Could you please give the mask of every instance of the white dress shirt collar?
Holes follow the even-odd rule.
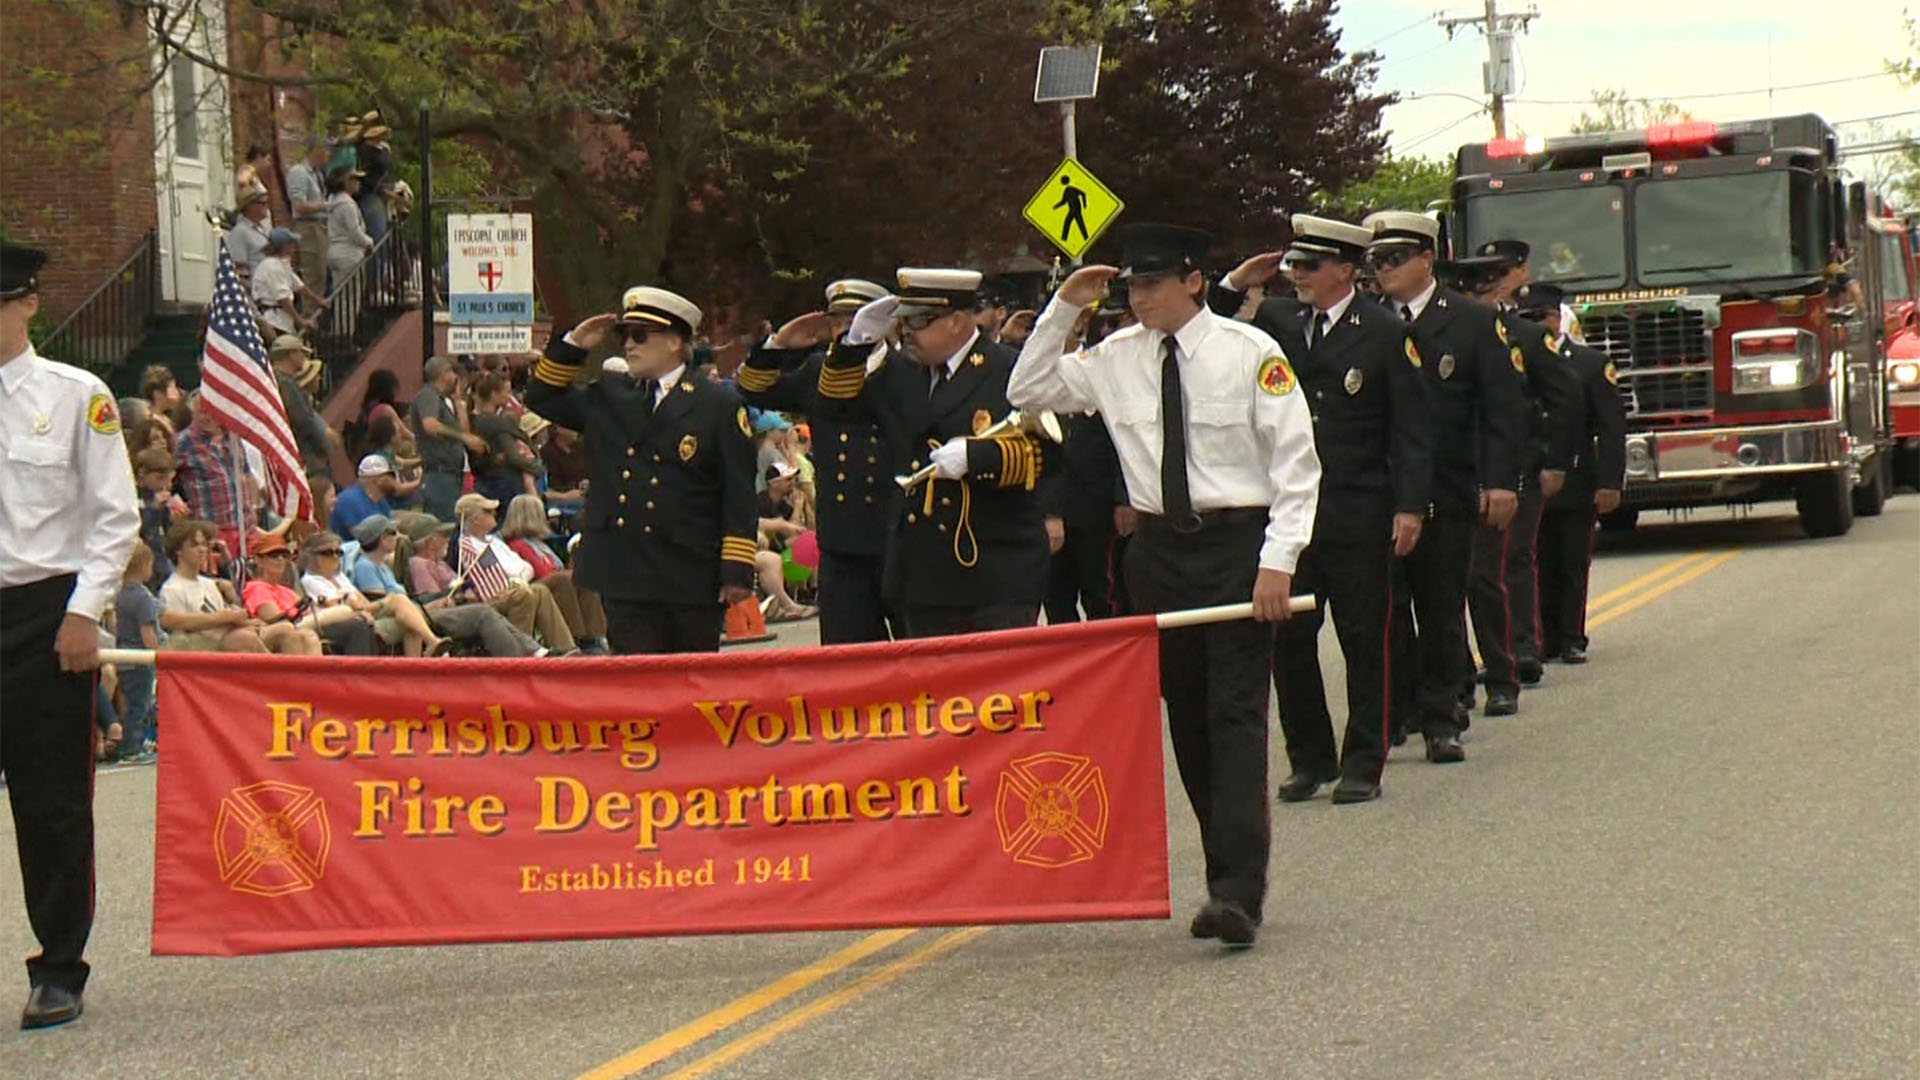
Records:
[[[1202,306],[1190,319],[1171,335],[1176,342],[1179,355],[1190,358],[1195,355],[1201,343],[1214,328],[1213,321],[1215,317],[1210,310]],[[1159,338],[1163,339],[1168,335],[1160,334]],[[1156,349],[1164,347],[1156,344]]]
[[[678,385],[684,376],[687,369],[686,364],[682,364],[667,373],[658,380],[654,389],[654,402],[656,406],[669,393]]]
[[[966,357],[974,348],[980,337],[980,331],[976,328],[974,332],[960,348],[947,359],[944,365],[949,378],[955,374]]]
[[[1326,329],[1330,331],[1333,326],[1338,324],[1354,301],[1357,291],[1350,288],[1346,295],[1338,302],[1324,311]]]
[[[9,359],[4,365],[0,365],[0,385],[10,394],[24,381],[37,365],[37,355],[30,343],[25,350]]]
[[[1410,300],[1403,303],[1396,302],[1396,306],[1401,306],[1410,308],[1414,319],[1418,319],[1431,302],[1437,291],[1438,285],[1438,279],[1430,279],[1428,284],[1423,291]]]

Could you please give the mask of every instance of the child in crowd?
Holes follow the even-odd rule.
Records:
[[[133,458],[139,493],[141,523],[140,536],[155,557],[147,583],[150,588],[156,588],[172,574],[173,566],[165,554],[165,538],[176,517],[185,518],[188,512],[185,504],[174,491],[175,464],[173,456],[168,450],[151,448],[140,450]]]
[[[123,583],[115,601],[115,648],[155,650],[160,646],[159,610],[156,598],[145,584],[152,576],[155,559],[152,549],[144,544],[134,546],[123,574]],[[155,669],[150,665],[126,665],[119,668],[119,686],[123,702],[120,718],[122,729],[116,759],[124,763],[143,764],[154,761],[156,740]]]
[[[319,652],[318,642],[300,630],[285,622],[268,626],[254,619],[220,589],[220,581],[204,574],[213,556],[213,545],[219,532],[211,522],[190,519],[174,523],[166,537],[166,552],[176,568],[160,589],[160,626],[166,633],[162,649],[183,651],[274,652]]]

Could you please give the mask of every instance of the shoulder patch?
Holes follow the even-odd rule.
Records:
[[[1495,320],[1496,333],[1500,342],[1504,345],[1509,344],[1509,339],[1504,319],[1496,315]]]
[[[1612,361],[1608,361],[1605,365],[1603,371],[1604,377],[1609,384],[1618,385],[1618,373],[1615,365]]]
[[[1415,343],[1411,336],[1405,338],[1405,354],[1412,367],[1419,370],[1423,365],[1422,360]]]
[[[1256,375],[1256,384],[1261,390],[1270,395],[1278,396],[1287,394],[1295,388],[1297,380],[1293,371],[1284,357],[1279,355],[1273,355],[1266,358],[1260,366]]]
[[[1516,344],[1509,347],[1510,362],[1515,371],[1524,374],[1526,370],[1522,348]]]
[[[95,432],[106,435],[118,435],[121,430],[114,399],[110,395],[103,393],[94,393],[89,399],[87,406],[87,425]]]
[[[745,405],[737,408],[736,417],[737,424],[743,435],[750,439],[752,438],[752,426]]]

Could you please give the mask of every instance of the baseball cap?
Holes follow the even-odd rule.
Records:
[[[376,513],[369,516],[356,525],[353,530],[354,536],[364,550],[373,548],[386,532],[397,529],[392,519],[385,515]]]
[[[283,534],[256,529],[251,532],[248,543],[249,553],[255,556],[288,552],[291,547]]]
[[[375,453],[365,455],[360,461],[357,470],[358,476],[363,477],[386,475],[392,473],[392,466],[384,456]]]
[[[463,495],[457,500],[454,508],[456,519],[462,521],[471,513],[477,509],[493,510],[498,508],[499,502],[476,492],[470,492]]]

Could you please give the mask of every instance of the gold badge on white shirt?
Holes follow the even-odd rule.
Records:
[[[51,416],[44,414],[36,416],[33,421],[32,428],[33,433],[37,435],[44,435],[50,432],[51,428]]]

